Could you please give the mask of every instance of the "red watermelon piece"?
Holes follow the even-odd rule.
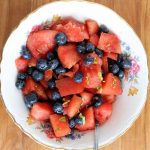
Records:
[[[45,91],[43,86],[37,83],[36,82],[35,91],[39,97],[39,98],[43,100],[47,100],[48,98]]]
[[[119,78],[111,73],[109,73],[104,77],[104,81],[102,83],[102,90],[97,92],[99,93],[99,92],[103,95],[121,95],[122,93],[122,91],[121,82]]]
[[[100,106],[96,108],[94,108],[94,112],[96,120],[100,123],[98,124],[102,124],[106,122],[110,117],[112,113],[112,104],[104,103],[106,104],[103,104]]]
[[[51,79],[53,74],[53,71],[49,69],[45,71],[44,74],[44,80],[47,81]]]
[[[24,90],[22,90],[24,95],[25,95],[33,91],[35,91],[39,97],[40,98],[46,100],[47,100],[47,96],[45,91],[43,87],[43,86],[38,83],[35,82],[32,78],[28,78],[26,81],[25,87],[22,89]]]
[[[106,103],[112,103],[116,101],[116,96],[114,95],[105,95],[101,96],[103,97],[103,102]]]
[[[46,89],[48,88],[48,82],[44,80],[41,80],[40,82],[42,86]]]
[[[26,83],[23,89],[22,90],[23,94],[26,95],[31,92],[34,91],[35,91],[35,87],[36,85],[35,81],[31,78],[30,77],[26,79]]]
[[[82,103],[82,101],[81,97],[74,95],[70,101],[68,105],[67,114],[69,118],[71,118],[75,116],[79,111],[80,107]]]
[[[59,46],[58,49],[58,56],[61,62],[64,67],[69,69],[73,66],[80,60],[80,56],[77,51],[76,48],[77,47],[73,44],[69,44],[64,46]]]
[[[118,53],[119,54],[121,53],[121,49],[120,42],[119,38],[114,34],[108,33],[103,33],[102,31],[98,44],[97,48],[98,47],[100,49],[101,49],[106,52]]]
[[[23,58],[24,57],[18,57],[15,61],[15,62],[18,72],[25,72],[28,66],[28,60]]]
[[[83,115],[85,116],[85,124],[81,125],[76,125],[76,127],[74,127],[80,131],[82,131],[91,130],[95,128],[95,124],[94,111],[93,107],[90,107],[88,108],[83,111]]]
[[[31,52],[33,56],[37,59],[38,59],[45,56],[46,55],[48,51],[52,51],[56,44],[55,37],[55,36],[57,33],[57,31],[51,30],[43,30],[39,31],[30,33],[29,37],[28,35],[27,43],[27,47]]]
[[[38,121],[43,121],[49,119],[49,116],[52,114],[54,114],[53,110],[51,105],[47,103],[42,103],[38,102],[32,105],[34,106],[31,108],[31,110],[30,114],[32,118]]]
[[[50,121],[56,137],[61,138],[59,137],[63,137],[69,134],[70,134],[71,130],[69,127],[68,121],[66,116],[54,114],[52,115],[50,115]]]
[[[97,47],[99,39],[99,36],[96,34],[94,34],[90,36],[89,41],[91,43]]]
[[[68,42],[80,42],[84,40],[85,39],[89,39],[89,37],[88,32],[86,26],[82,23],[72,18],[68,18],[68,19],[63,20],[59,22],[59,23],[52,26],[51,28],[54,30],[56,30],[60,32],[64,32],[67,36],[68,40]]]
[[[47,97],[50,99],[52,99],[52,94],[51,96],[52,92],[52,91],[48,89],[46,92]]]
[[[37,61],[37,59],[33,57],[29,60],[28,65],[30,67],[36,67]]]
[[[119,54],[113,53],[109,52],[111,53],[104,53],[104,56],[108,58],[110,58],[117,61],[118,55]]]
[[[109,73],[108,72],[108,58],[104,56],[103,58],[102,56],[102,68],[105,74]]]
[[[98,64],[94,65],[96,64],[92,65],[86,66],[84,64],[81,69],[81,70],[84,76],[84,78],[83,83],[84,81],[84,87],[87,88],[97,88],[101,83],[102,78],[101,77],[101,66]]]
[[[83,91],[85,92],[80,93],[81,99],[82,97],[82,102],[81,109],[82,109],[86,107],[91,104],[93,96],[93,94],[88,92]]]
[[[85,88],[85,91],[90,92],[88,93],[96,94],[97,90],[96,88]]]
[[[88,30],[89,35],[92,35],[97,33],[99,29],[98,23],[95,21],[91,19],[87,19],[85,22],[86,25]]]
[[[81,83],[75,83],[73,79],[68,77],[66,78],[64,78],[56,81],[56,86],[58,89],[62,97],[63,96],[67,96],[68,95],[81,93],[84,89],[83,84]]]

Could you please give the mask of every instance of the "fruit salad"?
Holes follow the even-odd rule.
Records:
[[[119,38],[104,25],[99,25],[95,20],[88,19],[83,22],[80,22],[72,18],[65,18],[56,21],[52,21],[48,27],[44,28],[39,28],[30,32],[27,38],[26,44],[21,48],[20,55],[15,61],[18,72],[16,82],[15,84],[18,89],[21,90],[24,98],[24,102],[29,111],[29,114],[32,119],[38,122],[50,122],[52,128],[51,129],[53,133],[53,138],[60,138],[69,135],[74,130],[82,131],[91,130],[95,128],[96,123],[103,124],[109,119],[112,114],[113,108],[113,104],[115,101],[117,96],[122,94],[123,91],[121,81],[124,77],[126,72],[131,66],[131,61],[122,54]]]

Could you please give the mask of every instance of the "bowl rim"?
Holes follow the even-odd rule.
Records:
[[[5,45],[3,47],[3,51],[5,48],[5,46],[10,36],[11,35],[12,35],[22,22],[26,20],[29,16],[36,12],[43,7],[49,4],[53,3],[57,3],[66,2],[64,3],[71,2],[83,2],[89,4],[100,5],[100,6],[105,8],[110,11],[114,14],[128,26],[133,32],[137,38],[140,43],[142,43],[140,39],[134,30],[124,18],[122,17],[112,9],[102,4],[90,1],[82,0],[59,0],[61,1],[57,1],[49,2],[40,6],[31,12],[27,14],[24,18],[20,20],[18,24],[13,28],[9,35],[9,36],[5,42]],[[143,111],[146,104],[148,92],[149,83],[149,79],[148,62],[146,52],[144,47],[143,44],[142,44],[146,58],[147,76],[148,76],[147,87],[147,88],[145,96],[145,101],[138,113],[134,118],[131,123],[128,124],[126,129],[121,131],[118,136],[114,137],[112,140],[108,141],[109,142],[98,147],[99,149],[109,145],[119,138],[120,137],[131,127],[132,127],[135,122],[141,114]],[[17,122],[15,118],[7,108],[5,104],[5,102],[2,96],[1,92],[0,90],[0,95],[2,102],[3,105],[6,111],[12,120],[19,129],[25,134],[37,143],[43,146],[51,149],[60,150],[68,150],[65,148],[59,148],[53,147],[49,145],[45,144],[42,142],[38,140],[34,137],[28,132],[24,130],[22,126],[18,123]],[[2,50],[2,55],[0,64],[0,66],[3,61],[3,52]],[[93,149],[91,148],[85,148],[88,150]],[[74,149],[72,150],[76,150],[78,149]],[[1,70],[0,72],[1,74]]]

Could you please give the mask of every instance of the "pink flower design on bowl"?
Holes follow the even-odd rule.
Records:
[[[130,74],[135,75],[140,71],[140,66],[138,64],[136,59],[135,58],[131,60],[132,65],[130,69]]]

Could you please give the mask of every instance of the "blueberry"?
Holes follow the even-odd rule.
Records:
[[[23,58],[27,59],[31,59],[32,56],[29,50],[24,46],[23,46],[21,51],[20,54]]]
[[[43,59],[39,59],[37,62],[37,65],[36,66],[38,70],[43,71],[47,70],[48,68],[47,60]]]
[[[31,92],[24,97],[25,105],[29,108],[31,108],[33,104],[37,102],[38,101],[38,97],[36,93],[35,92]]]
[[[37,69],[34,67],[28,67],[27,69],[27,73],[28,75],[32,75],[33,71]]]
[[[97,94],[93,96],[93,101],[102,101],[102,96],[98,94]]]
[[[69,120],[69,126],[70,128],[74,128],[76,124],[74,118],[73,118]]]
[[[81,83],[82,82],[84,77],[82,73],[81,72],[77,72],[74,76],[74,82],[79,83]]]
[[[113,64],[111,68],[112,69],[110,69],[113,74],[117,74],[118,73],[120,69],[118,65],[117,64]]]
[[[62,114],[63,112],[63,107],[61,103],[55,102],[57,103],[54,103],[53,107],[53,111],[58,114]]]
[[[56,74],[62,74],[66,72],[67,71],[64,67],[60,66],[56,68],[55,71]]]
[[[62,32],[60,32],[56,34],[55,39],[58,45],[65,45],[67,42],[67,36]]]
[[[101,59],[103,56],[103,51],[97,48],[95,48],[95,52]]]
[[[125,78],[124,77],[124,73],[121,69],[117,74],[117,76],[121,79]]]
[[[55,90],[55,91],[52,92],[51,97],[52,95],[52,100],[55,101],[59,100],[60,98],[61,100],[61,96],[59,92]]]
[[[34,72],[33,70],[32,76],[35,81],[39,81],[43,80],[44,76],[43,73],[37,70],[35,70]]]
[[[55,80],[53,78],[49,80],[48,82],[48,86],[51,90],[52,89],[56,87]]]
[[[106,26],[102,24],[101,26],[100,24],[100,32],[108,33],[109,31],[109,30]]]
[[[51,61],[52,60],[54,59],[54,54],[52,52],[48,52],[47,56],[47,60]]]
[[[83,119],[78,116],[76,117],[75,118],[75,124],[77,124],[82,125],[83,123]]]
[[[84,64],[86,65],[90,65],[94,63],[94,58],[90,56],[86,56],[84,59]]]
[[[23,88],[25,85],[25,81],[20,79],[17,79],[16,83],[15,84],[18,89],[23,89]]]
[[[117,63],[120,64],[121,64],[121,63],[123,60],[124,59],[122,54],[118,55],[117,59]]]
[[[85,42],[82,42],[78,44],[77,47],[77,51],[80,53],[85,53],[86,51],[86,46]]]
[[[91,43],[87,43],[86,46],[86,52],[91,53],[89,52],[94,52],[95,48],[95,46]]]
[[[18,73],[17,78],[18,79],[25,80],[26,79],[28,75],[25,73]]]
[[[57,56],[58,48],[59,47],[55,47],[53,51],[54,56],[57,57],[58,55]]]
[[[93,101],[93,106],[95,107],[99,107],[102,103],[102,99],[101,95],[96,94],[95,96],[94,94]]]
[[[113,67],[111,66],[118,63],[114,60],[109,58],[107,59],[108,61],[109,68]]]
[[[121,63],[122,68],[127,69],[131,68],[132,64],[130,60],[128,59],[124,59]]]
[[[55,59],[51,60],[49,63],[48,61],[48,65],[49,69],[53,70],[57,68],[59,64],[59,63],[58,59]]]

